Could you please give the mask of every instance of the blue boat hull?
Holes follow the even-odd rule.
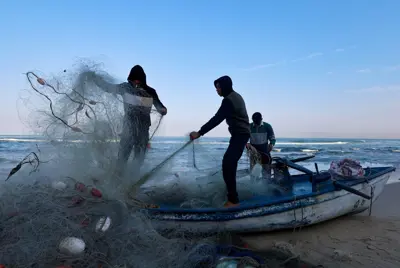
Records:
[[[292,193],[280,197],[268,196],[258,196],[242,202],[240,206],[228,209],[220,208],[185,209],[170,207],[163,207],[152,209],[146,209],[146,212],[153,221],[154,227],[161,231],[174,230],[179,229],[183,231],[198,232],[222,232],[226,231],[239,232],[271,231],[306,226],[333,219],[345,215],[359,213],[369,209],[382,192],[391,174],[395,171],[395,167],[379,167],[375,168],[368,168],[369,176],[365,178],[341,181],[339,186],[331,179],[315,182],[313,190],[307,193],[296,195]],[[308,175],[296,175],[291,177],[295,183],[310,183]]]

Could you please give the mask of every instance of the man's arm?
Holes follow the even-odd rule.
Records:
[[[93,74],[93,81],[96,85],[97,86],[106,92],[114,94],[122,94],[120,85],[119,84],[115,84],[108,82],[102,77],[95,74]]]
[[[266,125],[268,135],[267,138],[270,142],[271,145],[272,143],[272,146],[275,146],[276,140],[275,136],[274,131],[271,125],[267,123],[265,123]]]
[[[153,99],[153,103],[158,112],[162,113],[161,109],[166,109],[166,108],[160,100],[157,93],[155,89],[148,86],[147,87],[147,92],[151,95]]]
[[[225,120],[227,116],[233,112],[233,105],[231,101],[225,98],[222,102],[220,107],[217,112],[207,123],[202,126],[198,133],[202,136],[204,135],[220,124],[223,120]]]

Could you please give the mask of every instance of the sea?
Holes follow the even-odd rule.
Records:
[[[327,170],[331,162],[346,158],[350,158],[359,161],[364,167],[391,166],[400,167],[400,140],[372,139],[346,139],[324,138],[278,138],[272,156],[280,157],[295,158],[312,154],[316,157],[300,163],[314,171],[316,162],[320,171]],[[193,168],[205,170],[217,169],[221,167],[221,161],[229,142],[229,138],[202,137],[193,144],[188,146],[177,153],[168,162],[167,168],[169,172],[179,175],[180,172],[190,172]],[[37,136],[8,136],[2,135],[0,139],[0,176],[5,179],[10,171],[14,167],[30,152],[50,147],[52,142],[43,137]],[[145,163],[149,169],[154,168],[180,149],[187,141],[187,137],[155,137],[151,140]],[[249,166],[248,156],[244,153],[239,164],[239,168],[245,168]],[[398,181],[400,176],[391,176],[389,183]]]

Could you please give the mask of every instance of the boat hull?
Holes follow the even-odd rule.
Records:
[[[391,171],[368,181],[354,185],[351,188],[372,197],[370,200],[344,190],[337,190],[331,191],[317,195],[295,199],[289,202],[261,207],[249,208],[236,212],[235,217],[229,217],[228,213],[232,214],[234,212],[216,212],[213,216],[215,220],[210,216],[199,217],[201,215],[169,213],[152,214],[154,228],[160,231],[175,230],[206,233],[213,232],[235,232],[244,233],[248,232],[271,231],[308,226],[349,214],[357,214],[369,209],[382,192],[391,175]]]

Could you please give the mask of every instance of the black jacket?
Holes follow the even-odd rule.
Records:
[[[203,125],[199,131],[199,135],[204,135],[211,130],[220,124],[224,119],[228,125],[228,130],[232,136],[240,134],[250,134],[250,128],[249,119],[245,103],[241,95],[234,91],[232,87],[232,79],[228,76],[222,76],[213,82],[216,87],[218,83],[221,90],[221,94],[224,98],[219,109],[215,115],[204,125]]]

